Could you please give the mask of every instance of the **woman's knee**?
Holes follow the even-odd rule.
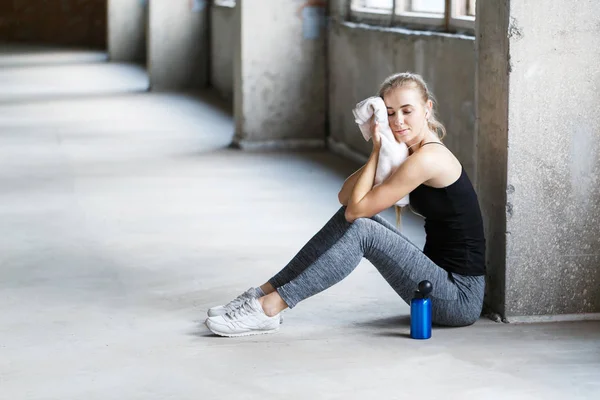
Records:
[[[369,218],[363,218],[365,217],[361,218],[358,218],[352,222],[350,224],[350,229],[351,229],[357,232],[361,235],[364,235],[371,231],[374,226],[378,224],[377,223]]]
[[[362,218],[358,218],[351,223],[352,225],[362,229],[375,225],[377,223],[371,219],[366,217],[360,217]]]

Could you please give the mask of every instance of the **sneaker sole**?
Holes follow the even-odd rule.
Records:
[[[212,317],[224,315],[224,312],[223,314],[211,315],[207,313],[207,314],[208,317]],[[280,320],[280,324],[284,323],[283,322],[283,315],[281,315]]]
[[[275,333],[279,331],[279,327],[277,327],[277,328],[269,330],[256,330],[247,332],[239,333],[225,333],[212,330],[212,329],[208,328],[211,332],[219,336],[224,337],[240,337],[256,335],[267,334]]]

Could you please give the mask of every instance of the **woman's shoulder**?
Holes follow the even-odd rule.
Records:
[[[462,172],[462,164],[446,146],[440,142],[428,142],[420,148],[418,152],[415,152],[415,161],[431,171],[430,178],[423,183],[426,185],[436,187],[444,187],[458,179]]]
[[[439,166],[441,164],[446,164],[456,158],[450,150],[441,142],[435,142],[431,141],[424,144],[416,151],[412,155],[413,161],[431,167]]]
[[[425,162],[434,162],[438,163],[440,162],[457,160],[452,152],[443,142],[439,141],[431,141],[422,145],[417,152],[414,153],[414,155],[419,155],[421,159]]]

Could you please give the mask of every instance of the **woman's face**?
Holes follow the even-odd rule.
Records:
[[[423,102],[419,91],[413,88],[407,87],[400,87],[390,91],[384,95],[384,99],[387,109],[389,125],[397,141],[409,144],[413,144],[422,139],[424,133],[428,130],[426,118],[426,113],[427,109]]]

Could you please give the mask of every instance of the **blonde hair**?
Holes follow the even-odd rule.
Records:
[[[429,90],[426,83],[419,74],[408,72],[400,72],[387,77],[380,86],[379,92],[379,96],[383,99],[388,92],[400,87],[407,87],[412,88],[418,91],[424,104],[430,99],[433,105],[428,117],[427,122],[428,127],[432,132],[436,133],[441,141],[446,135],[446,130],[444,126],[436,117],[436,110],[437,102],[434,96]],[[401,218],[402,208],[395,205],[396,224],[399,229],[401,228]]]
[[[427,123],[430,130],[437,134],[441,141],[446,135],[446,130],[443,124],[437,120],[435,109],[437,102],[435,98],[428,88],[427,85],[421,76],[417,74],[409,72],[403,72],[401,73],[397,73],[386,78],[381,85],[379,91],[379,96],[383,99],[388,92],[397,88],[405,86],[414,88],[420,93],[423,103],[426,104],[428,100],[432,101],[433,106],[430,111]]]

